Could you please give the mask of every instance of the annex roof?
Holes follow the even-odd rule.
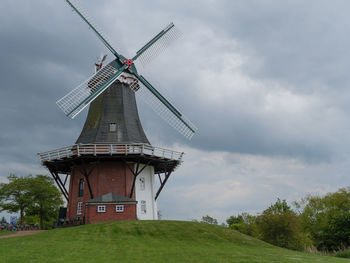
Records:
[[[128,197],[122,196],[115,193],[111,192],[87,201],[85,202],[89,204],[100,203],[137,203],[137,201]]]

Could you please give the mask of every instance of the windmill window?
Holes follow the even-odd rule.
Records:
[[[142,177],[139,179],[140,183],[140,190],[145,190],[145,179],[146,178]]]
[[[124,205],[116,205],[116,212],[124,212]]]
[[[109,123],[109,132],[116,132],[117,130],[117,124],[115,123]]]
[[[77,215],[81,215],[82,213],[82,202],[78,202],[77,207]]]
[[[80,179],[79,184],[79,188],[78,197],[83,197],[84,191],[84,179]]]
[[[146,202],[147,201],[143,200],[141,202],[141,212],[142,214],[146,214],[147,210],[146,209]]]
[[[106,212],[106,206],[104,205],[99,205],[101,206],[97,206],[97,212],[101,213],[102,212]]]

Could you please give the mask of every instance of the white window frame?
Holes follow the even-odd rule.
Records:
[[[117,130],[117,123],[109,123],[109,132],[116,132]]]
[[[106,211],[106,205],[98,205],[97,208],[97,212],[100,213],[105,213]]]
[[[146,202],[145,200],[141,200],[141,212],[142,214],[146,214],[147,213]]]
[[[120,213],[124,212],[124,205],[116,205],[115,210],[116,212]]]
[[[145,178],[144,177],[140,177],[139,179],[140,183],[140,190],[145,190]]]
[[[77,215],[81,215],[82,213],[82,202],[78,202],[77,205]]]

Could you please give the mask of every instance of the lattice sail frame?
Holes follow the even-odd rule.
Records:
[[[141,54],[139,55],[140,61],[143,66],[145,66],[162,53],[174,42],[182,36],[182,33],[178,29],[173,23],[171,23],[161,32],[167,32],[159,38],[154,42],[149,45],[145,51],[140,50],[136,53],[138,54],[140,52]]]
[[[197,130],[197,127],[187,118],[181,113],[181,116],[177,116],[160,100],[147,88],[143,84],[138,81],[136,81],[129,86],[134,92],[137,92],[137,96],[141,98],[147,105],[151,107],[154,112],[155,112],[164,120],[171,126],[184,136],[190,140],[193,136]],[[139,87],[141,83],[141,88]]]
[[[66,95],[57,101],[56,103],[67,116],[72,119],[87,106],[89,105],[89,103],[106,89],[116,80],[120,77],[121,72],[118,74],[119,71],[110,64],[108,64],[86,80]]]

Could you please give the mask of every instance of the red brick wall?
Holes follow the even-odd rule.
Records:
[[[117,204],[91,204],[86,206],[86,210],[85,223],[92,223],[109,221],[124,220],[136,220],[136,204],[123,204],[124,206],[124,212],[117,212],[116,213],[115,208]],[[97,206],[100,205],[106,205],[106,212],[97,212]]]
[[[94,164],[91,164],[84,166],[85,170],[90,171],[93,167],[93,169],[89,177],[90,184],[94,198],[112,192],[120,195],[129,197],[133,181],[134,176],[128,168],[123,162],[114,162],[102,162]],[[85,201],[90,200],[91,198],[87,182],[81,171],[84,167],[80,166],[76,166],[72,168],[70,180],[69,195],[69,202],[67,206],[67,217],[71,220],[77,217],[83,218],[85,214]],[[78,197],[79,189],[79,182],[82,177],[84,180],[84,193],[82,197]],[[77,206],[78,202],[83,202],[82,211],[82,215],[77,215]],[[132,167],[132,163],[128,165]]]

